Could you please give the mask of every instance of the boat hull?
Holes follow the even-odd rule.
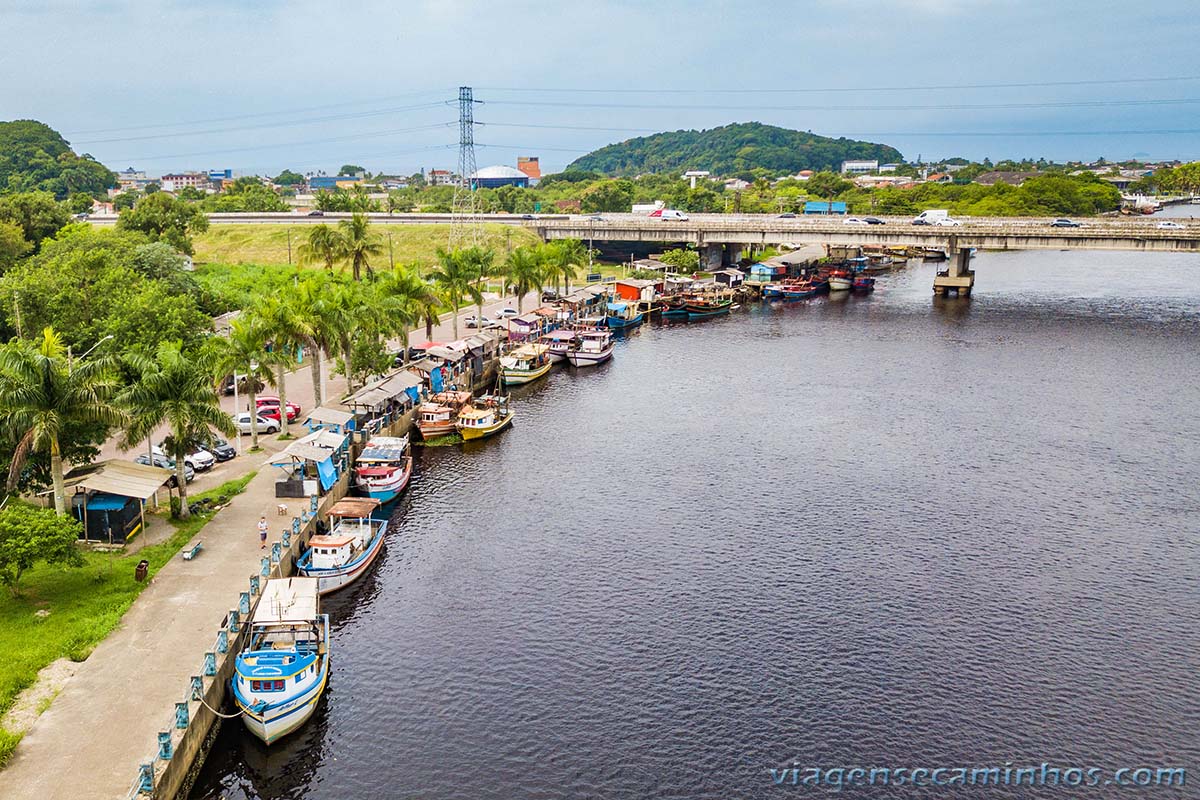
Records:
[[[388,526],[386,521],[372,539],[367,549],[357,558],[341,566],[326,569],[303,566],[302,562],[297,565],[297,572],[302,576],[318,579],[318,595],[324,595],[346,587],[365,574],[383,549],[384,537]]]
[[[462,427],[457,429],[465,441],[476,440],[490,437],[503,430],[512,423],[513,415],[510,414],[499,422],[494,425],[484,428],[474,427]]]
[[[840,291],[849,291],[852,287],[852,281],[847,278],[829,278],[829,289],[831,292]]]
[[[606,320],[608,328],[612,330],[626,329],[640,325],[643,321],[644,315],[640,313],[634,317],[629,319],[612,316],[608,316]]]
[[[612,358],[614,348],[610,346],[603,351],[597,352],[572,352],[567,355],[567,359],[570,364],[575,367],[582,367],[595,366],[606,362]]]
[[[328,675],[328,658],[326,655],[320,681],[299,696],[261,714],[255,713],[245,705],[235,688],[235,704],[243,711],[242,720],[248,731],[268,745],[277,741],[302,726],[312,715],[327,683]]]
[[[503,368],[503,381],[506,386],[510,386],[526,384],[538,379],[547,374],[553,365],[552,361],[548,360],[543,366],[528,370]]]
[[[424,439],[428,439],[450,434],[456,432],[456,428],[453,420],[449,420],[445,422],[433,424],[425,423],[418,423],[418,429]]]
[[[399,477],[385,485],[370,486],[360,483],[356,484],[356,490],[364,496],[379,500],[381,504],[385,504],[396,498],[406,487],[410,480],[412,473],[412,461],[411,457],[406,460],[405,468]]]

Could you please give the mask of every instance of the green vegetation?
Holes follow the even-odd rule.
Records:
[[[0,592],[0,651],[6,655],[0,662],[0,715],[8,711],[19,692],[33,683],[39,670],[61,657],[81,662],[115,626],[146,584],[134,580],[134,568],[141,559],[149,560],[149,575],[154,576],[212,517],[213,511],[204,511],[187,520],[171,521],[176,531],[167,540],[126,555],[82,551],[83,568],[66,569],[58,565],[36,564],[22,578],[23,590],[19,598]],[[257,473],[252,473],[196,496],[194,501],[238,495]],[[21,738],[0,730],[0,763]]]
[[[840,168],[841,161],[851,159],[870,159],[885,162],[900,162],[903,156],[890,146],[842,138],[834,139],[809,133],[751,122],[732,124],[712,129],[665,132],[606,146],[575,160],[566,169],[592,171],[613,175],[636,175],[647,173],[681,172],[688,169],[707,170],[719,175],[734,175],[760,168],[775,173]]]
[[[963,185],[924,183],[909,189],[881,188],[873,190],[854,188],[838,193],[834,199],[845,200],[852,213],[915,214],[926,208],[946,208],[958,216],[1034,216],[1089,215],[1116,210],[1120,205],[1120,191],[1090,174],[1075,176],[1058,173],[1049,173],[1044,176],[1029,178],[1019,188],[1002,182],[989,186],[971,183]]]
[[[88,155],[76,155],[62,136],[47,125],[33,120],[18,120],[9,122],[0,122],[0,192],[47,192],[57,199],[62,200],[75,193],[99,196],[115,184],[115,174]]]
[[[172,197],[165,193],[157,192],[145,197],[132,208],[122,213],[117,222],[118,229],[142,232],[153,241],[162,241],[187,254],[193,254],[193,236],[208,229],[208,219],[197,205]]]
[[[81,523],[75,519],[62,517],[50,510],[37,508],[20,503],[15,503],[0,510],[0,580],[10,591],[13,597],[20,597],[20,576],[39,562],[51,565],[82,566],[83,560],[75,544],[83,531]]]

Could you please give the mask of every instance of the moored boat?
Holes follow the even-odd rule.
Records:
[[[527,384],[547,374],[553,365],[549,355],[549,348],[546,344],[530,343],[518,347],[500,359],[501,375],[504,384],[508,386]]]
[[[409,452],[409,441],[407,435],[400,437],[372,436],[355,462],[355,488],[364,495],[386,504],[395,498],[406,486],[411,476],[413,460]]]
[[[869,292],[874,290],[876,279],[872,277],[860,275],[853,278],[852,289],[856,292]]]
[[[419,407],[419,416],[416,424],[423,438],[427,440],[435,437],[454,433],[456,429],[454,423],[459,410],[472,399],[472,394],[467,391],[445,391],[433,395]]]
[[[244,724],[251,733],[269,745],[298,728],[311,716],[326,686],[329,673],[329,617],[319,612],[318,579],[294,577],[268,580],[250,623],[249,637],[244,648],[236,657],[231,687]]]
[[[477,399],[476,404],[462,410],[456,422],[456,428],[465,440],[472,440],[486,438],[498,433],[511,424],[514,414],[509,405],[509,396],[484,395]]]
[[[634,304],[626,302],[608,302],[607,307],[606,322],[609,330],[620,330],[634,327],[643,323],[644,315],[638,311]]]
[[[852,287],[852,279],[850,273],[844,270],[836,270],[831,272],[828,279],[829,289],[832,292],[849,291]]]
[[[707,292],[693,295],[688,298],[686,305],[689,320],[713,316],[728,313],[732,307],[733,299],[727,294],[715,292]]]
[[[318,579],[318,594],[326,594],[346,586],[364,575],[381,551],[388,523],[388,519],[375,519],[371,516],[381,505],[380,501],[370,498],[344,498],[332,506],[326,514],[333,527],[327,534],[314,535],[310,538],[305,551],[296,562],[297,571],[303,576]]]
[[[575,331],[566,329],[559,329],[543,335],[539,338],[538,342],[548,347],[548,356],[552,362],[560,362],[567,359],[567,354],[575,344],[578,335]]]
[[[611,359],[615,346],[612,333],[607,331],[581,332],[573,347],[566,355],[567,360],[572,366],[581,367],[598,365]]]
[[[813,296],[819,293],[823,287],[817,281],[807,279],[798,279],[785,284],[783,288],[783,296],[787,299],[801,299]]]

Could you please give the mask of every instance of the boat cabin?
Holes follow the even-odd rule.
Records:
[[[353,554],[353,545],[356,539],[353,535],[346,533],[331,534],[325,535],[315,535],[309,539],[309,546],[312,554],[311,563],[314,568],[323,569],[335,568],[349,562]]]
[[[716,282],[730,288],[737,288],[745,281],[745,274],[736,269],[724,269],[713,272],[713,277]]]

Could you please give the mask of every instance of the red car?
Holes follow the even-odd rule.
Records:
[[[277,420],[280,420],[279,407],[279,401],[278,397],[264,396],[256,399],[257,410],[260,416]],[[300,413],[301,409],[299,405],[288,401],[287,406],[288,422],[293,422]]]

